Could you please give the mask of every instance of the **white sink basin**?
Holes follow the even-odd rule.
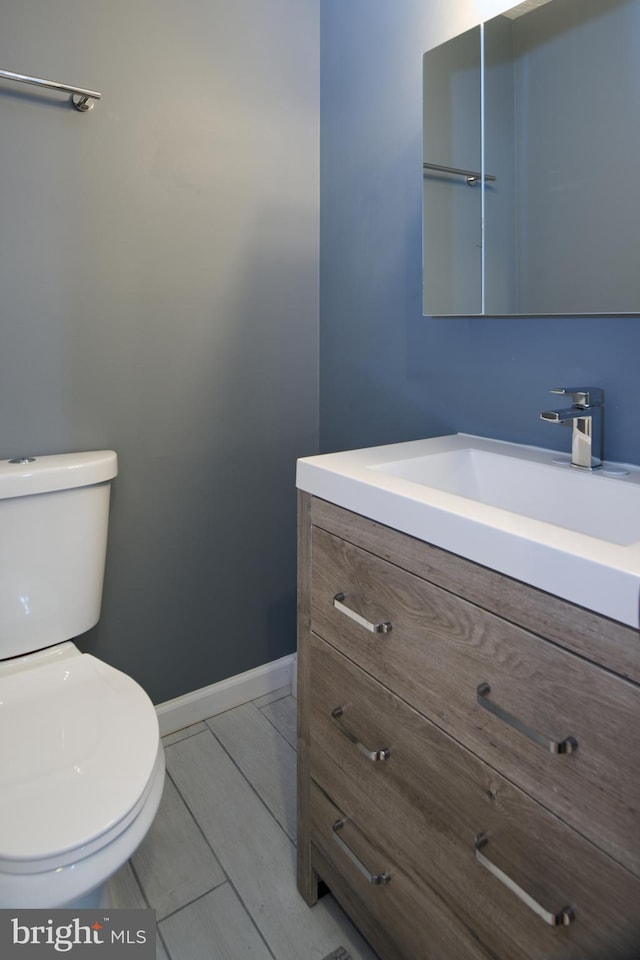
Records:
[[[298,461],[297,486],[308,492],[612,618],[637,627],[640,591],[640,467],[608,464],[594,473],[573,467],[555,451],[458,434],[451,436],[307,458]]]
[[[562,465],[537,462],[466,446],[460,449],[376,465],[372,469],[464,497],[590,536],[622,545],[640,540],[640,485],[614,479],[599,471],[586,475],[563,460]]]

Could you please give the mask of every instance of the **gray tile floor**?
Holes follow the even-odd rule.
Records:
[[[167,778],[163,801],[151,831],[130,862],[112,879],[110,893],[113,907],[151,907],[156,910],[158,935],[157,960],[321,960],[341,947],[356,960],[377,960],[330,894],[322,898],[314,908],[309,908],[295,890],[295,701],[286,689],[243,705],[164,738]]]

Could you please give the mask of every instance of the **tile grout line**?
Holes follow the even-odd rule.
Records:
[[[258,710],[265,706],[269,706],[271,703],[275,703],[291,695],[291,687],[281,687],[279,691],[275,691],[271,694],[266,694],[246,702],[255,704]],[[258,706],[258,701],[263,700],[267,701]],[[279,696],[275,696],[276,692],[278,692]],[[280,691],[286,691],[281,694]]]
[[[210,727],[207,728],[221,748],[244,779],[261,803],[295,849],[297,846],[296,842],[291,837],[284,826],[276,816],[265,801],[249,778],[235,760],[233,756],[221,740]],[[294,749],[276,728],[274,728],[278,734],[290,749]],[[267,722],[267,718],[263,718]]]
[[[259,938],[263,943],[269,955],[273,960],[277,960],[277,959],[270,945],[263,934],[252,913],[247,906],[233,882],[229,877],[226,882],[234,893],[256,932]]]
[[[278,726],[273,722],[269,716],[265,714],[262,707],[255,707],[258,711],[264,718],[279,734],[292,749],[297,753],[297,749],[282,733]],[[271,706],[271,704],[267,704],[264,706]],[[273,702],[279,702],[278,700]]]
[[[196,897],[162,917],[161,919],[156,919],[156,931],[169,960],[174,960],[171,953],[159,927],[160,923],[187,907],[194,903],[203,896],[207,895],[225,883],[230,881],[219,860],[208,841],[191,809],[179,790],[175,781],[167,769],[165,776],[170,780],[185,806],[188,813],[204,841],[211,851],[223,874],[224,878],[221,882],[213,886],[203,894]],[[154,909],[151,905],[132,861],[130,861],[132,871],[137,883],[141,890],[144,900]],[[183,739],[189,739],[192,737],[187,737]],[[206,732],[203,729],[200,733]]]
[[[166,734],[160,738],[163,744],[163,748],[167,747],[191,738],[198,735],[198,733],[204,732],[204,730],[195,730],[191,733],[186,733],[170,743],[165,744],[164,740],[174,737],[183,730],[189,730],[191,726],[197,726],[193,724],[172,733]],[[198,721],[197,724],[204,723],[204,721]]]
[[[128,862],[136,883],[140,891],[143,900],[149,909],[155,909],[150,902],[140,880],[137,872],[133,863],[133,859],[131,857]]]
[[[164,748],[194,737],[205,730],[203,729],[194,730],[191,733],[182,731],[188,731],[193,727],[207,726],[207,721],[212,720],[236,709],[240,706],[251,704],[262,714],[263,709],[286,698],[292,694],[286,692],[281,695],[269,700],[260,706],[257,706],[257,700],[264,699],[270,695],[263,695],[255,700],[247,701],[243,704],[237,704],[201,720],[188,725],[170,733],[165,734],[160,738]],[[171,739],[170,743],[164,742]]]
[[[162,917],[162,919],[158,921],[158,924],[163,923],[167,920],[172,918],[188,907],[189,907],[196,903],[216,890],[218,890],[226,884],[233,885],[228,876],[225,873],[225,877],[220,883],[216,884],[210,888],[194,897],[193,899],[177,907],[169,913]]]
[[[128,862],[128,863],[143,900],[149,909],[153,909],[155,912],[155,907],[152,906],[141,882],[134,864],[131,857]],[[162,946],[169,959],[169,960],[173,960],[159,928],[159,922],[156,914],[156,921],[155,926],[156,934],[156,938],[160,940]]]
[[[167,774],[170,778],[179,795],[187,808],[192,818],[196,824],[205,842],[211,851],[222,870],[226,879],[220,884],[216,885],[204,895],[193,898],[193,900],[174,911],[168,916],[173,916],[179,912],[215,890],[220,888],[225,882],[229,884],[259,937],[264,944],[270,956],[275,960],[277,960],[276,956],[257,923],[251,911],[248,907],[235,885],[229,876],[215,850],[208,840],[203,830],[186,799],[183,795],[178,785],[167,770]],[[196,736],[207,732],[219,742],[209,727],[205,730],[200,731]],[[255,790],[252,784],[247,780],[251,788],[265,806],[266,806]],[[169,917],[164,917],[162,923]],[[170,960],[174,960],[173,959],[169,953]],[[163,940],[163,945],[166,947]],[[225,748],[221,745],[223,750]]]
[[[167,769],[166,775],[173,785],[183,803],[184,803],[188,813],[205,843],[211,852],[225,877],[219,884],[214,884],[207,892],[209,893],[225,882],[230,880],[220,860],[205,834],[201,826],[175,780]],[[199,895],[183,906],[185,906],[201,898]],[[178,911],[181,907],[173,911],[168,916]],[[200,731],[201,734],[207,731]],[[166,919],[166,916],[161,919]]]
[[[159,939],[164,951],[166,954],[169,960],[174,960],[174,959],[165,941],[159,928],[158,923],[156,923],[156,935],[157,939]]]
[[[232,881],[227,877],[225,881],[215,886],[208,891],[196,897],[188,903],[177,909],[170,914],[163,918],[162,923],[166,920],[177,915],[182,911],[208,896],[213,892],[222,888],[223,886],[228,885],[237,898],[258,936],[266,948],[270,956],[273,960],[277,960],[269,944],[266,940],[251,913],[244,902]],[[168,954],[170,960],[174,960],[167,946],[163,938],[163,945]]]

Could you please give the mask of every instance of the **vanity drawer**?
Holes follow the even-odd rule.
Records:
[[[315,527],[313,531],[311,626],[314,631],[452,735],[640,876],[640,688],[633,684],[398,567]],[[555,753],[565,745],[569,750],[577,743],[573,752]],[[371,626],[390,630],[373,633]],[[336,607],[335,595],[345,597]]]
[[[312,783],[310,810],[312,854],[317,850],[321,861],[329,865],[328,873],[337,875],[338,881],[332,890],[339,898],[343,882],[350,893],[386,932],[392,956],[404,960],[491,960],[491,954],[483,948],[465,925],[424,882],[403,870],[384,837],[374,831],[364,832],[347,811],[339,808],[316,784]]]
[[[640,955],[640,881],[491,768],[317,637],[311,636],[310,752],[312,778],[351,819],[355,853],[379,872],[395,873],[384,856],[390,852],[413,882],[436,891],[451,912],[463,920],[492,955],[511,960],[627,960]],[[572,908],[570,924],[553,926],[541,913],[561,915],[564,908]],[[324,853],[336,862],[335,839],[324,828]],[[319,843],[320,825],[313,826],[312,843]],[[446,960],[457,960],[459,955],[451,946]]]

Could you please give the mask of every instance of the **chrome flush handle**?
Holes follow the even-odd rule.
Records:
[[[369,621],[344,603],[346,598],[344,593],[337,593],[333,599],[333,605],[335,609],[372,633],[386,634],[392,630],[392,624],[388,621],[373,623]]]
[[[575,913],[572,907],[566,906],[555,912],[550,911],[541,905],[529,894],[519,886],[505,873],[499,868],[480,851],[488,845],[488,839],[484,833],[479,833],[475,839],[475,856],[477,861],[523,902],[527,906],[550,926],[568,926],[575,918]]]
[[[344,736],[361,752],[370,760],[374,762],[388,759],[390,755],[390,748],[382,748],[378,750],[372,750],[361,742],[357,738],[346,726],[341,719],[344,713],[344,708],[338,705],[331,713],[331,717],[335,725]]]
[[[385,885],[389,883],[391,879],[390,874],[385,871],[379,874],[373,874],[344,841],[340,834],[346,823],[345,819],[337,819],[332,826],[332,834],[335,841],[341,849],[368,881],[371,885]]]
[[[489,683],[483,682],[477,688],[477,701],[479,705],[522,734],[535,743],[554,754],[570,754],[576,751],[578,747],[578,742],[574,737],[570,736],[560,740],[555,740],[548,738],[534,730],[487,698],[491,691]]]

